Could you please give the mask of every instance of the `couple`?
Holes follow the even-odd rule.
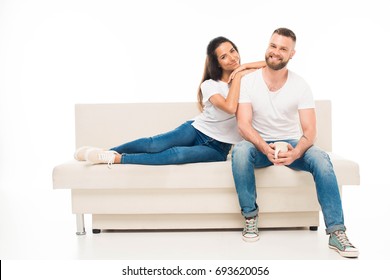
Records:
[[[313,176],[326,227],[326,232],[329,236],[329,247],[337,251],[344,257],[358,257],[359,251],[349,241],[346,235],[341,200],[336,177],[329,156],[313,144],[316,137],[316,119],[313,96],[310,87],[302,78],[287,69],[288,62],[295,54],[296,35],[290,30],[282,27],[273,31],[265,56],[265,61],[256,62],[240,65],[240,58],[238,50],[234,43],[223,37],[217,37],[210,42],[207,48],[207,55],[203,77],[198,92],[198,102],[202,112],[192,120],[184,123],[173,131],[151,137],[138,139],[107,150],[90,147],[82,147],[76,150],[75,155],[76,160],[85,160],[91,163],[164,165],[203,162],[225,161],[232,145],[235,144],[232,154],[232,167],[234,180],[242,213],[245,219],[245,226],[242,233],[244,241],[255,241],[259,239],[258,222],[259,207],[256,202],[256,187],[254,169],[274,165],[285,165],[291,168],[310,172]],[[274,141],[285,141],[289,143],[287,152],[281,152],[276,159]]]

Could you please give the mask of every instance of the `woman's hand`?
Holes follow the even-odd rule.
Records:
[[[252,72],[258,69],[244,69],[246,70],[241,70],[237,72],[236,73],[232,72],[231,77],[230,75],[228,83],[230,83],[237,75],[237,78],[241,78],[247,74]],[[237,70],[236,68],[235,72]],[[232,74],[234,73],[234,75]]]
[[[255,62],[243,64],[234,70],[231,74],[229,78],[228,83],[230,83],[235,77],[238,73],[242,73],[241,77],[240,75],[240,78],[246,74],[247,74],[253,71],[267,66],[265,61],[257,61],[259,62]],[[248,70],[249,72],[244,72]]]
[[[229,77],[228,83],[229,83],[233,80],[237,73],[238,73],[245,70],[246,69],[245,65],[242,65],[240,66],[233,71]]]

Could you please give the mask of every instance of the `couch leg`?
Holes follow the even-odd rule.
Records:
[[[318,230],[318,226],[311,226],[309,227],[310,231],[317,231]]]
[[[101,229],[92,229],[93,234],[100,234],[101,233]]]
[[[84,214],[76,214],[76,218],[77,230],[76,235],[84,235],[86,234],[84,220]]]

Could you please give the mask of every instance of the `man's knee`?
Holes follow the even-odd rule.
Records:
[[[327,153],[323,150],[317,147],[313,146],[305,152],[305,156],[310,164],[313,168],[328,169],[332,169],[333,167],[331,160],[328,153]]]
[[[232,161],[236,161],[234,162],[245,160],[245,161],[252,157],[253,158],[255,154],[256,150],[256,149],[252,143],[247,141],[242,141],[240,142],[234,146],[232,153]]]

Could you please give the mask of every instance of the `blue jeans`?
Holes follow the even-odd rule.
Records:
[[[345,230],[343,213],[340,194],[337,181],[330,158],[327,153],[315,146],[311,146],[302,157],[294,161],[289,167],[293,169],[306,171],[312,174],[316,185],[317,197],[322,210],[325,222],[327,235],[337,230]],[[263,153],[257,150],[251,142],[243,141],[235,145],[232,154],[232,163],[233,175],[240,205],[242,213],[244,217],[252,217],[257,215],[259,210],[256,201],[257,197],[254,168],[261,168],[273,165]],[[290,143],[294,148],[297,144],[298,140],[283,140]]]
[[[220,142],[204,134],[196,129],[191,125],[193,121],[188,121],[171,131],[151,137],[143,138],[132,141],[110,149],[117,152],[122,155],[121,163],[124,164],[163,165],[205,162],[225,161],[231,148],[231,144]]]

